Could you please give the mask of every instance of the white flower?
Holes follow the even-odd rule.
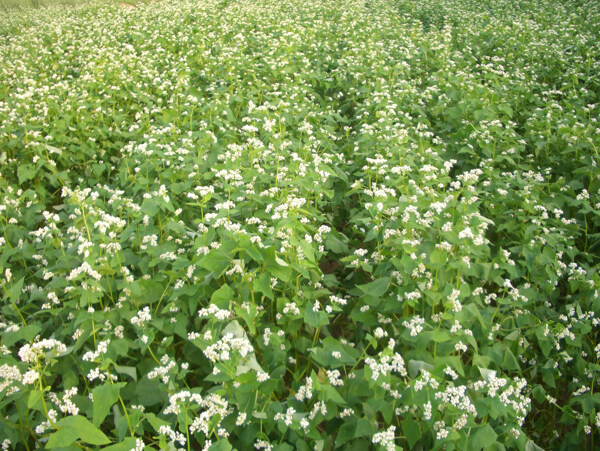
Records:
[[[422,326],[425,322],[424,318],[421,317],[417,315],[410,320],[410,322],[405,321],[401,324],[405,327],[410,329],[410,334],[412,337],[417,336],[422,330],[423,332],[423,326]]]
[[[53,339],[44,339],[31,345],[27,344],[21,347],[18,353],[21,360],[28,363],[34,363],[39,356],[42,356],[44,350],[49,350],[58,355],[66,352],[67,349],[65,345],[57,340]]]
[[[372,439],[372,444],[379,444],[385,447],[389,451],[394,451],[395,449],[394,436],[395,438],[395,426],[391,426],[386,430],[381,432],[375,433]]]
[[[240,412],[237,418],[236,422],[236,426],[241,426],[245,423],[247,416],[248,415],[244,412]]]
[[[454,380],[458,379],[458,375],[451,367],[447,366],[444,370],[444,373],[449,376]]]
[[[353,415],[354,414],[354,410],[350,408],[345,408],[340,414],[340,418],[342,418]]]
[[[130,450],[133,451],[141,451],[145,448],[145,444],[143,440],[139,438],[136,438],[136,446]]]
[[[436,438],[437,440],[441,440],[447,437],[449,433],[448,429],[444,428],[441,428],[437,433]]]
[[[296,412],[296,411],[293,407],[289,407],[285,413],[285,414],[280,412],[280,413],[275,414],[274,419],[275,421],[280,420],[282,420],[286,426],[290,426],[291,425],[293,420],[293,416]]]
[[[465,344],[462,343],[462,341],[459,341],[455,346],[455,350],[458,352],[466,352],[468,348]]]
[[[337,296],[333,295],[329,296],[329,299],[332,303],[341,305],[345,305],[347,304],[347,300]]]
[[[341,374],[339,370],[326,370],[326,373],[329,380],[330,385],[335,386],[343,386],[344,384],[343,380],[341,378]]]
[[[374,332],[374,336],[379,339],[387,336],[388,334],[387,332],[380,327],[377,327]]]
[[[259,382],[263,382],[267,381],[270,377],[268,373],[262,372],[258,371],[260,372],[257,372],[257,379]]]
[[[263,449],[267,451],[272,451],[272,447],[269,442],[268,442],[264,440],[257,440],[254,445],[254,448],[257,449]]]
[[[431,419],[432,415],[432,407],[431,402],[428,401],[424,406],[424,410],[423,419],[427,421]]]
[[[305,385],[301,386],[298,390],[295,396],[298,401],[308,400],[312,398],[312,386],[313,380],[309,377],[307,377],[305,381]]]
[[[39,373],[37,371],[33,370],[28,370],[23,376],[22,383],[26,385],[32,384],[36,381],[37,381],[39,377]]]
[[[151,316],[149,307],[144,307],[142,310],[138,311],[136,316],[135,316],[129,321],[134,325],[135,325],[139,327],[144,327],[146,322],[150,321],[152,318]]]
[[[465,229],[458,233],[460,234],[458,235],[460,239],[463,239],[467,238],[472,239],[474,238],[474,235],[471,230],[470,227],[466,227]]]

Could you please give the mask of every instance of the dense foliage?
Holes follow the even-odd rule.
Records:
[[[600,154],[600,10],[596,0],[303,0],[161,0],[134,8],[105,3],[17,11],[0,17],[0,280],[1,284],[0,431],[3,449],[202,449],[328,450],[333,449],[593,449],[600,441],[600,346],[597,333],[600,320]]]

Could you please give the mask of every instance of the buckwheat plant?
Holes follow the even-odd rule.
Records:
[[[596,1],[520,0],[306,0],[160,0],[127,4],[110,0],[91,0],[85,3],[13,9],[0,17],[0,436],[2,449],[210,450],[593,449],[599,447],[600,201],[600,11]]]

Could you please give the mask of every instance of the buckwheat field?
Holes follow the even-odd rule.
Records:
[[[132,4],[96,0],[0,9],[0,441],[2,450],[368,450],[486,450],[597,449],[600,445],[600,168],[600,6],[595,0],[161,0]]]

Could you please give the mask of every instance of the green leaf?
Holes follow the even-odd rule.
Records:
[[[450,335],[446,332],[442,330],[433,330],[435,331],[428,332],[427,335],[430,336],[431,340],[438,343],[445,342],[449,340],[450,340]]]
[[[44,144],[45,148],[47,149],[50,154],[55,154],[62,155],[62,150],[56,147],[52,146],[48,144]]]
[[[249,312],[244,308],[236,305],[234,308],[236,314],[240,316],[244,321],[248,327],[253,336],[256,332],[256,328],[254,322],[256,319],[256,306],[252,304],[249,308]]]
[[[233,449],[231,444],[226,440],[220,440],[210,446],[209,451],[229,451]]]
[[[459,357],[455,356],[449,356],[446,358],[448,363],[458,372],[458,374],[464,377],[465,374],[461,359]]]
[[[146,413],[145,415],[146,419],[154,429],[157,433],[161,426],[170,425],[171,423],[167,421],[157,417],[155,414],[151,413]]]
[[[144,406],[151,406],[168,400],[168,397],[166,393],[160,389],[160,385],[158,381],[154,379],[151,380],[144,376],[136,383],[135,392],[138,403]]]
[[[213,272],[215,277],[220,277],[223,272],[228,268],[231,262],[231,258],[229,257],[219,249],[211,250],[211,251],[201,259],[198,263],[199,266]]]
[[[270,285],[270,280],[269,275],[263,272],[260,276],[254,278],[253,282],[253,286],[254,290],[262,293],[270,299],[274,301],[274,295]]]
[[[325,400],[330,400],[339,405],[345,405],[346,401],[333,386],[329,385],[321,384],[320,391],[324,394]]]
[[[594,399],[590,396],[588,395],[583,395],[578,397],[579,402],[581,403],[583,412],[587,414],[591,413],[595,405]]]
[[[103,451],[129,451],[136,448],[136,438],[134,437],[127,437],[129,438],[125,438],[122,442],[102,448]]]
[[[344,254],[348,252],[348,246],[343,242],[336,237],[329,235],[325,240],[325,247],[335,253],[340,254]]]
[[[526,442],[525,449],[525,451],[543,451],[545,450],[536,444],[530,439]]]
[[[24,278],[21,278],[11,286],[10,291],[10,297],[11,301],[16,303],[18,300],[21,294],[22,288],[24,284]]]
[[[548,357],[553,349],[554,349],[554,345],[552,339],[548,336],[545,335],[545,325],[541,325],[537,327],[535,332],[537,340],[541,350],[545,357]]]
[[[215,304],[218,308],[224,308],[228,309],[231,301],[233,300],[234,295],[234,291],[226,284],[225,284],[215,291],[211,297],[211,303]]]
[[[384,277],[363,285],[358,285],[358,287],[362,292],[371,296],[378,297],[383,295],[387,290],[390,279],[389,277]]]
[[[249,243],[242,245],[242,246],[244,250],[248,255],[250,258],[258,262],[260,262],[264,261],[264,258],[260,251],[258,250],[254,244]]]
[[[481,372],[481,370],[486,368],[490,364],[491,360],[488,356],[478,355],[480,354],[474,354],[473,359],[473,364],[479,368]]]
[[[492,427],[488,423],[486,425],[480,428],[476,431],[474,435],[471,443],[474,445],[474,449],[481,449],[485,450],[488,449],[495,443],[498,436]]]
[[[419,424],[411,418],[409,418],[401,422],[403,432],[406,437],[409,448],[413,448],[422,435],[421,429]]]
[[[34,407],[36,404],[41,403],[42,392],[39,390],[32,390],[29,395],[27,403],[27,407],[30,409]]]
[[[520,367],[517,360],[511,350],[507,347],[504,354],[503,363],[503,369],[511,371],[519,371]]]
[[[41,327],[37,324],[29,324],[26,326],[20,327],[19,330],[12,332],[7,332],[3,333],[2,340],[2,344],[8,348],[12,346],[15,343],[20,340],[30,341],[41,331]]]
[[[505,113],[511,120],[513,116],[513,109],[507,104],[502,104],[497,106],[499,111]]]
[[[93,400],[93,422],[94,426],[100,426],[108,414],[112,405],[116,403],[119,397],[120,389],[126,385],[125,381],[120,383],[110,384],[110,383],[96,387],[92,390]]]
[[[496,372],[497,371],[479,367],[478,368],[479,370],[484,380],[484,381],[488,382],[490,377],[494,376],[495,378]]]
[[[409,360],[408,363],[408,372],[411,378],[413,379],[419,375],[422,368],[423,369],[429,371],[433,370],[434,366],[423,361]]]
[[[19,165],[17,168],[17,174],[20,185],[34,178],[36,173],[36,167],[31,164],[24,165]]]
[[[116,422],[116,430],[117,436],[119,441],[123,440],[128,430],[128,422],[126,416],[120,416]],[[130,412],[130,420],[133,424],[137,424],[135,417],[139,417],[141,413],[140,411]]]
[[[123,366],[114,364],[113,366],[115,370],[116,371],[121,374],[124,374],[130,377],[135,381],[137,381],[137,371],[135,367],[129,366]]]
[[[266,412],[262,412],[254,411],[252,414],[253,417],[258,419],[265,420],[267,419],[267,415]]]
[[[289,266],[288,263],[281,259],[280,257],[276,256],[275,255],[275,260],[276,264],[282,267],[287,267]]]
[[[247,357],[245,361],[239,363],[236,369],[236,376],[238,376],[252,370],[256,372],[263,372],[262,368],[259,364],[254,353],[252,353]]]
[[[246,332],[236,319],[234,320],[229,322],[225,328],[221,331],[222,336],[227,335],[225,334],[231,333],[234,337],[235,338],[247,338]]]
[[[46,449],[50,449],[69,446],[74,442],[80,438],[79,432],[77,430],[70,428],[63,428],[50,435],[50,436],[46,445]]]
[[[316,328],[329,324],[329,319],[326,313],[322,310],[316,311],[313,310],[314,304],[315,303],[307,302],[305,306],[304,318],[304,322]]]
[[[336,447],[340,446],[349,441],[360,437],[371,436],[373,433],[373,428],[371,424],[368,420],[362,418],[356,421],[344,422],[339,429],[336,440]]]
[[[292,274],[292,270],[286,262],[275,255],[274,250],[270,248],[265,252],[269,255],[269,259],[266,261],[267,269],[268,273],[282,281],[287,283],[291,280]]]
[[[474,111],[474,115],[475,119],[479,122],[485,119],[486,117],[486,111],[481,109]]]
[[[312,354],[314,360],[323,366],[329,366],[333,368],[339,367],[345,365],[351,365],[355,364],[359,354],[357,350],[346,346],[341,343],[333,337],[326,337],[322,343],[322,347],[316,348],[307,348]],[[337,350],[340,354],[340,358],[333,357],[332,352]]]
[[[50,449],[67,446],[79,439],[84,442],[94,445],[103,445],[111,442],[106,435],[98,429],[86,418],[77,414],[76,416],[69,416],[58,421],[57,425],[60,429],[50,436],[46,445],[46,449]]]
[[[315,258],[313,246],[309,243],[302,239],[300,239],[299,242],[300,247],[302,250],[305,256],[309,261],[314,263],[315,262]]]
[[[504,340],[507,341],[515,341],[519,339],[521,335],[520,331],[519,329],[515,329],[514,331],[504,337]]]

